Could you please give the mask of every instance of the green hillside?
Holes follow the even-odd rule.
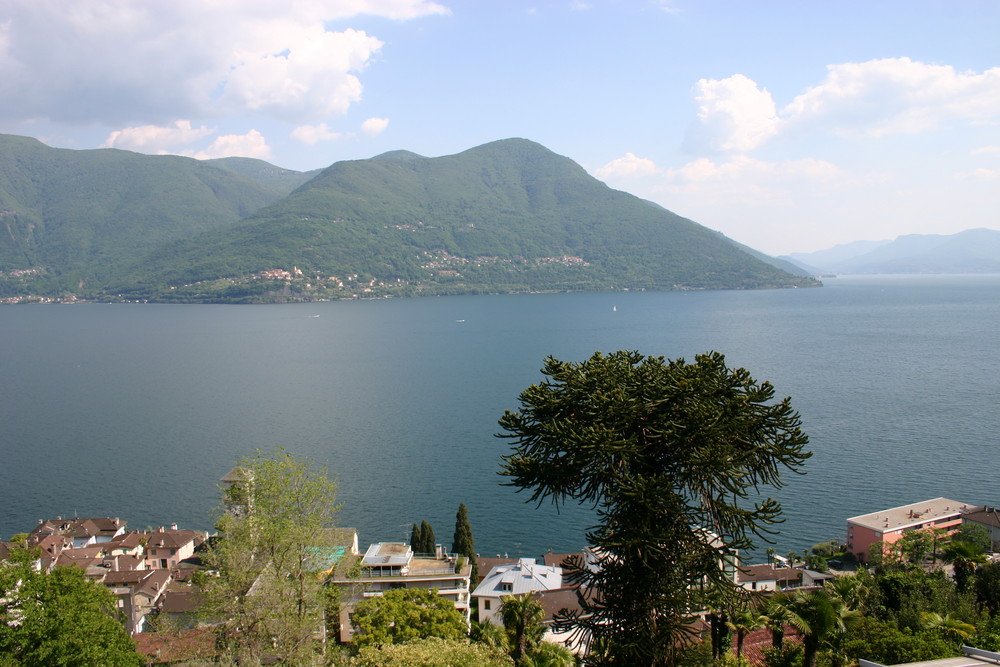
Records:
[[[54,296],[70,293],[89,296],[101,294],[110,276],[154,248],[172,240],[190,237],[206,230],[224,227],[285,196],[294,186],[270,183],[193,159],[175,156],[151,156],[111,149],[77,151],[52,148],[28,137],[0,135],[0,282],[0,296],[31,294]]]
[[[370,159],[335,163],[325,170],[305,173],[283,169],[260,160],[237,158],[202,161],[176,156],[152,156],[111,149],[77,151],[51,148],[31,138],[0,135],[0,298],[6,301],[58,298],[246,302],[432,294],[568,290],[661,289],[741,289],[814,285],[813,280],[789,274],[754,257],[721,235],[631,195],[607,187],[570,160],[522,138],[498,141],[455,155],[428,159],[407,151],[394,151]]]
[[[426,158],[400,150],[371,159],[335,163],[287,197],[235,225],[163,246],[121,275],[113,289],[137,298],[196,300],[252,300],[548,290],[665,289],[739,289],[816,285],[814,281],[787,273],[749,256],[717,233],[631,195],[607,187],[570,160],[524,139],[510,139],[481,146],[450,157]],[[265,278],[261,272],[280,270],[291,272],[291,277]]]

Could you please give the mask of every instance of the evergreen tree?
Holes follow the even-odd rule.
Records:
[[[421,553],[422,547],[424,542],[421,528],[418,524],[414,523],[412,527],[410,539],[411,550],[415,553]]]
[[[435,550],[436,540],[432,526],[426,521],[422,521],[420,529],[422,537],[422,546],[418,553],[432,554]]]
[[[478,568],[476,558],[474,539],[468,517],[467,509],[464,503],[461,503],[458,509],[452,547],[451,551],[454,554],[464,556],[470,561],[472,568],[470,585],[473,589],[478,582]]]
[[[568,579],[591,592],[580,613],[557,619],[557,628],[580,632],[604,653],[593,658],[596,663],[669,665],[692,631],[690,612],[706,603],[703,591],[722,603],[741,594],[729,570],[739,550],[751,548],[780,518],[780,503],[761,495],[764,486],[781,487],[781,471],[797,471],[811,454],[803,449],[808,440],[788,399],[776,401],[770,383],[757,383],[745,369],[729,369],[720,353],[699,354],[691,364],[622,351],[607,356],[597,353],[583,363],[563,362],[549,356],[543,369],[546,380],[521,392],[518,412],[507,411],[500,420],[503,436],[514,440],[514,452],[503,457],[503,472],[512,486],[532,490],[528,501],[578,502],[596,506],[600,523],[587,536],[600,555],[597,569],[569,568]]]

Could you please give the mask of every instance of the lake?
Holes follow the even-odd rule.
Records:
[[[58,515],[122,516],[132,529],[176,523],[184,527],[210,529],[219,480],[240,456],[280,448],[326,465],[339,482],[340,525],[358,527],[361,542],[407,539],[412,522],[430,521],[440,542],[450,545],[457,505],[466,503],[480,554],[528,555],[581,548],[590,510],[529,505],[497,475],[499,458],[510,446],[494,436],[502,411],[517,408],[517,394],[536,381],[545,355],[580,361],[597,350],[633,349],[676,359],[715,349],[759,380],[768,380],[799,409],[815,455],[776,495],[784,504],[786,519],[775,547],[782,553],[843,536],[846,517],[940,496],[977,504],[1000,503],[996,466],[1000,348],[1000,275],[978,276],[862,276],[828,279],[824,288],[771,291],[565,294],[454,297],[255,306],[92,304],[0,307],[0,373],[5,386],[0,407],[0,539]]]

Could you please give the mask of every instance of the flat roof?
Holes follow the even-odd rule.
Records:
[[[893,667],[986,667],[1000,665],[1000,653],[962,646],[963,656],[946,658],[924,661],[898,664]],[[880,664],[862,659],[859,667],[882,667]]]
[[[925,524],[932,521],[953,517],[958,518],[961,512],[975,506],[942,497],[846,519],[848,522],[874,530],[881,531],[892,531]]]
[[[408,544],[401,543],[384,542],[370,545],[364,557],[363,562],[363,566],[376,566],[380,565],[397,566],[404,566],[408,564],[413,555]]]

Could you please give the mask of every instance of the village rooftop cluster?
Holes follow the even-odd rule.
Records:
[[[215,538],[202,531],[179,529],[176,524],[147,531],[128,531],[126,521],[120,518],[58,518],[40,521],[30,532],[17,538],[38,551],[35,568],[46,571],[62,565],[81,568],[87,577],[108,587],[116,595],[126,628],[145,654],[166,659],[170,652],[156,628],[202,632],[202,643],[211,643],[211,634],[205,630],[205,619],[198,614],[199,594],[191,576],[203,566],[198,554]],[[474,608],[480,622],[502,624],[498,612],[502,596],[533,594],[545,611],[546,640],[565,644],[575,651],[584,650],[572,637],[551,628],[556,614],[581,607],[581,591],[564,581],[562,565],[569,558],[579,558],[586,567],[596,567],[597,555],[589,547],[574,553],[546,553],[540,558],[477,557],[479,580],[471,582],[472,565],[436,544],[435,553],[416,553],[404,542],[379,542],[360,552],[356,529],[337,529],[330,531],[332,544],[316,555],[316,569],[341,590],[340,642],[348,642],[356,631],[351,622],[352,609],[360,601],[399,588],[427,588],[450,600],[469,622]],[[847,519],[846,548],[862,564],[867,562],[874,546],[894,544],[908,531],[930,528],[952,530],[964,523],[976,523],[988,531],[994,552],[1000,550],[1000,513],[996,508],[972,505],[943,497]],[[765,564],[749,565],[731,569],[735,581],[746,590],[769,592],[799,588],[817,588],[836,575],[794,565],[778,555]],[[14,545],[0,541],[0,561],[7,557]],[[346,562],[361,566],[348,575]]]

